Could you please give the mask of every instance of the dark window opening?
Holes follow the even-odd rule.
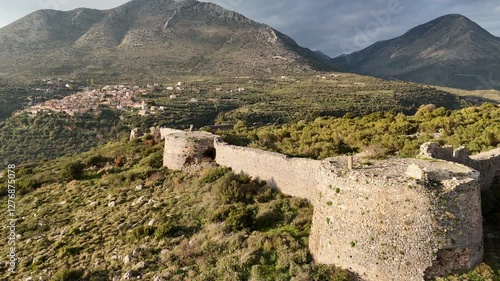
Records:
[[[214,148],[210,148],[207,150],[202,154],[203,158],[214,160],[216,159],[216,149]]]

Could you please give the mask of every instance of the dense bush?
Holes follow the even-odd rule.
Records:
[[[216,181],[220,178],[222,177],[229,172],[229,169],[224,167],[218,167],[216,168],[210,169],[206,171],[204,171],[200,180],[203,183],[212,183]]]
[[[159,225],[155,230],[154,234],[155,238],[159,240],[173,235],[177,230],[176,226],[169,222],[167,222]]]
[[[345,271],[337,269],[337,268],[329,266],[321,265],[315,265],[312,272],[311,276],[312,280],[317,281],[329,280],[330,281],[344,281],[351,280],[351,277],[349,273]]]
[[[111,160],[101,155],[92,155],[83,161],[83,164],[87,167],[95,166],[97,167],[101,167],[105,166]]]
[[[163,167],[163,155],[162,151],[158,151],[160,152],[156,152],[151,155],[148,160],[148,165],[153,168],[158,169],[162,167]]]
[[[253,197],[264,185],[261,183],[251,180],[248,176],[241,174],[235,174],[231,172],[226,174],[221,178],[217,181],[213,188],[216,197],[223,203],[251,202],[253,201]]]
[[[84,174],[84,170],[85,166],[82,162],[78,161],[77,162],[69,163],[64,166],[61,175],[64,179],[69,180],[77,180],[82,178]]]
[[[154,227],[148,226],[139,226],[134,228],[128,233],[128,235],[129,241],[134,242],[138,242],[142,241],[145,237],[148,237],[154,235],[156,230]]]
[[[246,206],[241,203],[234,205],[230,207],[227,216],[224,221],[227,228],[233,231],[237,231],[250,228],[254,226],[254,222],[256,214],[256,208],[252,206]]]
[[[16,181],[16,188],[20,195],[24,195],[40,187],[41,185],[41,183],[29,178],[22,178]]]

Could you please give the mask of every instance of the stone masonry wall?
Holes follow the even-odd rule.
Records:
[[[470,156],[470,152],[466,148],[462,147],[455,150],[449,146],[442,147],[436,143],[427,143],[421,146],[420,157],[424,157],[444,160],[463,164],[480,172],[479,180],[482,190],[489,189],[493,181],[495,176],[500,176],[500,148]]]
[[[160,128],[160,131],[161,139],[165,139],[166,136],[171,135],[177,133],[181,133],[185,131],[175,129],[167,128]]]
[[[285,194],[310,200],[310,202],[316,190],[318,179],[318,175],[321,162],[316,160],[297,158],[291,158],[284,155],[250,148],[240,147],[229,145],[218,139],[214,146],[217,152],[216,161],[219,165],[226,166],[232,168],[234,172],[238,173],[242,172],[256,178],[266,181],[269,186]]]

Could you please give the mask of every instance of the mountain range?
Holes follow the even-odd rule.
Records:
[[[462,15],[446,15],[412,29],[400,37],[376,43],[362,50],[332,59],[324,53],[301,47],[290,37],[264,24],[258,23],[238,13],[227,10],[215,4],[188,0],[134,0],[114,9],[100,10],[81,8],[69,11],[39,10],[5,27],[0,29],[0,78],[27,81],[48,77],[95,78],[106,81],[119,79],[133,81],[149,80],[167,76],[200,75],[257,76],[272,74],[308,73],[312,72],[337,70],[392,79],[473,90],[480,89],[500,89],[500,39]]]
[[[266,25],[255,22],[235,12],[224,9],[216,4],[200,2],[193,0],[134,0],[116,8],[104,11],[82,8],[69,11],[39,10],[5,27],[0,30],[0,63],[3,67],[0,71],[0,77],[15,78],[19,80],[43,76],[94,76],[129,79],[139,79],[172,74],[183,75],[194,74],[257,75],[276,72],[280,73],[307,72],[313,69],[327,70],[331,69],[322,56],[308,49],[300,47],[294,40]]]
[[[335,58],[330,62],[341,70],[391,79],[395,79],[474,90],[481,89],[500,89],[500,38],[494,36],[474,22],[464,16],[452,14],[440,17],[432,21],[416,27],[399,37],[390,40],[378,42],[360,51]]]

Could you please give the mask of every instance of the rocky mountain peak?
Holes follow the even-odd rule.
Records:
[[[462,15],[452,14],[443,16],[413,28],[401,36],[393,39],[377,43],[365,49],[346,56],[335,58],[332,62],[338,67],[345,70],[388,78],[394,78],[432,84],[471,89],[500,88],[500,77],[495,70],[500,68],[500,39],[494,36],[476,23]]]

